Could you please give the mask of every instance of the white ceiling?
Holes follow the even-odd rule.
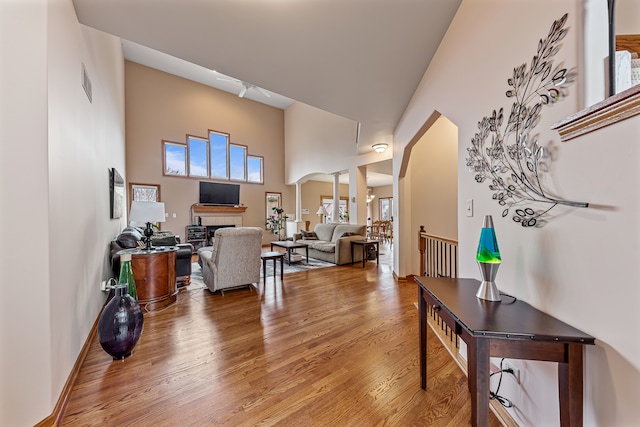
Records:
[[[383,142],[391,145],[393,130],[409,102],[458,7],[461,0],[73,0],[80,23],[122,38],[126,59],[238,94],[241,83],[221,81],[212,70],[267,90],[271,96],[267,97],[258,90],[250,88],[244,97],[285,109],[294,99],[360,123],[359,153],[369,152],[373,144]]]

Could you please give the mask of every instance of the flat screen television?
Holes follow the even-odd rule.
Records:
[[[233,184],[209,182],[200,181],[199,186],[199,203],[205,205],[214,205],[235,206],[240,204],[240,184]]]

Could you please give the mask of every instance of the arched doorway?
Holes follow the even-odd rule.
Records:
[[[447,238],[457,240],[458,231],[458,129],[456,125],[438,112],[434,112],[417,135],[405,149],[399,176],[399,200],[405,211],[402,217],[404,241],[400,250],[404,264],[401,268],[407,274],[419,274],[418,229],[422,224],[428,233]]]

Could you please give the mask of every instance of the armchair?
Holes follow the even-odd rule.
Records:
[[[260,257],[262,242],[262,228],[254,227],[242,227],[230,228],[221,228],[215,231],[213,247],[208,250],[199,249],[200,262],[204,281],[210,291],[215,292],[219,290],[223,293],[225,289],[247,286],[260,281],[260,270],[261,262]]]

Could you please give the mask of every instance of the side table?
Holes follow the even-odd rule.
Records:
[[[280,260],[280,276],[283,281],[283,274],[284,260],[285,252],[277,251],[270,251],[261,253],[261,258],[263,266],[263,280],[266,285],[266,266],[268,260],[273,260],[274,278],[275,280],[276,274],[276,260]]]
[[[142,309],[147,312],[168,306],[177,300],[176,265],[176,247],[156,247],[151,250],[133,249],[129,249],[118,252],[119,254],[126,253],[130,253],[132,257],[131,263],[138,296],[138,301]]]
[[[363,268],[364,268],[366,264],[368,252],[367,249],[371,246],[375,247],[376,251],[376,264],[379,265],[379,240],[351,240],[351,263],[354,264],[354,247],[357,245],[362,247],[363,260],[362,258]]]

